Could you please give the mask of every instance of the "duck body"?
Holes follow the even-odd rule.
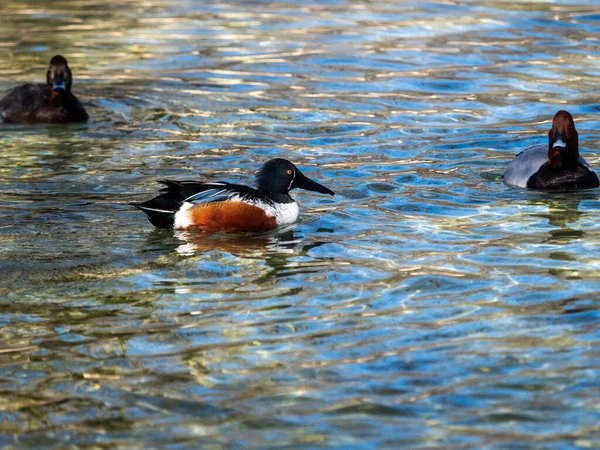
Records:
[[[146,202],[133,205],[147,214],[151,223],[158,228],[172,228],[180,230],[194,229],[204,231],[260,231],[269,230],[279,226],[295,222],[299,214],[298,204],[289,194],[289,190],[296,187],[334,195],[333,191],[306,177],[289,161],[282,159],[275,159],[266,163],[259,173],[257,189],[243,185],[224,182],[208,182],[161,180],[159,182],[165,185],[158,196]]]
[[[24,84],[13,89],[4,97],[0,101],[0,118],[3,122],[46,123],[62,123],[87,121],[89,116],[82,105],[71,91],[72,81],[72,73],[65,58],[57,54],[51,61],[46,76],[46,84]]]
[[[508,165],[504,175],[504,182],[509,185],[525,188],[540,189],[566,190],[598,187],[600,183],[598,177],[584,158],[580,155],[577,160],[576,170],[570,171],[560,168],[553,168],[548,157],[548,145],[541,144],[529,148],[518,154]]]
[[[49,90],[46,84],[25,84],[11,90],[5,97],[0,100],[0,117],[3,122],[26,123],[54,123],[83,122],[88,120],[89,116],[76,97],[70,92],[57,93]]]
[[[580,154],[578,144],[578,134],[571,114],[561,109],[554,117],[551,128],[548,134],[548,144],[533,146],[517,155],[508,165],[503,177],[505,184],[526,188],[545,190],[567,190],[595,188],[600,186],[600,182],[595,172]]]
[[[204,183],[193,181],[183,181],[163,180],[159,182],[166,185],[162,194],[149,201],[136,206],[147,214],[151,223],[158,228],[172,228],[183,230],[193,228],[205,231],[259,231],[272,229],[279,225],[292,223],[297,219],[299,210],[297,203],[290,196],[290,201],[285,203],[275,202],[255,189],[242,185],[222,182]]]

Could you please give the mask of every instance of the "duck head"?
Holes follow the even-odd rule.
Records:
[[[578,141],[578,134],[574,124],[574,120],[569,112],[561,109],[554,117],[551,130],[549,132],[549,143],[548,156],[552,166],[556,168],[562,167],[567,170],[573,171],[576,170],[577,162],[579,158]]]
[[[292,163],[286,159],[276,158],[268,161],[259,171],[257,177],[257,182],[258,190],[268,195],[276,201],[280,199],[289,199],[289,191],[295,188],[303,189],[331,195],[335,195],[333,191],[303,175],[301,171]]]
[[[51,59],[47,74],[47,84],[51,92],[56,94],[67,93],[71,92],[72,78],[72,74],[66,59],[63,56],[57,55]]]

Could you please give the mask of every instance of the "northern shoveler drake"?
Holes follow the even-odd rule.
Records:
[[[50,123],[80,122],[88,120],[88,114],[75,96],[71,93],[72,79],[72,73],[64,56],[56,55],[51,60],[46,76],[47,84],[25,84],[12,89],[5,97],[0,100],[0,118],[5,122]]]
[[[132,205],[146,213],[151,223],[157,228],[194,229],[205,231],[263,231],[296,221],[299,211],[298,204],[289,194],[290,190],[297,188],[333,195],[333,191],[303,175],[297,167],[288,160],[277,158],[266,162],[257,175],[257,189],[242,185],[223,182],[207,182],[162,180],[158,182],[166,185],[157,197],[145,202]]]
[[[585,160],[579,153],[578,140],[578,135],[572,116],[568,111],[560,110],[554,117],[549,134],[549,145],[540,145],[534,146],[518,154],[516,158],[509,163],[504,175],[504,183],[511,185],[535,189],[556,190],[565,190],[591,188],[599,187],[600,183],[596,174]]]

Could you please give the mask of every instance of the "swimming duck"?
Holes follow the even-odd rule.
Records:
[[[578,134],[572,117],[569,112],[562,110],[555,114],[548,136],[549,140],[548,145],[540,145],[534,146],[518,154],[516,158],[509,163],[504,175],[504,183],[511,185],[535,189],[556,190],[566,190],[598,187],[600,183],[598,177],[579,153],[578,142]]]
[[[84,108],[71,92],[72,80],[72,73],[64,56],[56,55],[51,60],[46,76],[47,84],[25,84],[11,90],[5,97],[0,100],[0,118],[5,122],[50,123],[82,122],[88,120],[88,115]]]
[[[151,223],[158,228],[173,228],[181,230],[194,229],[205,231],[263,231],[296,221],[299,211],[298,204],[289,194],[290,190],[297,188],[333,195],[333,191],[303,175],[297,167],[288,160],[277,158],[267,161],[257,174],[257,189],[242,185],[223,182],[208,182],[160,180],[166,187],[161,190],[161,194],[151,200],[133,205],[146,213]]]

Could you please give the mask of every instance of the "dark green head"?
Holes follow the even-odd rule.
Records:
[[[333,191],[303,175],[301,171],[292,163],[286,159],[278,158],[267,161],[257,174],[257,184],[258,190],[272,197],[284,195],[289,197],[289,191],[295,188],[318,192],[331,195],[335,195]]]

